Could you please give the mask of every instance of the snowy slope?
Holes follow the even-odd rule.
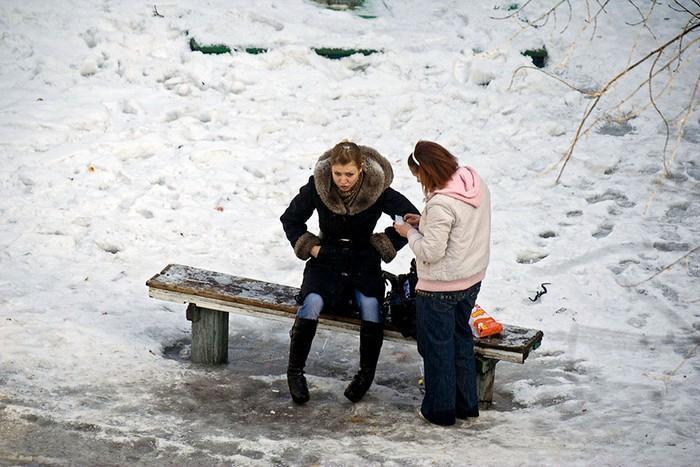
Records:
[[[509,2],[368,1],[373,20],[299,0],[261,2],[223,1],[158,3],[133,1],[7,1],[0,3],[0,387],[0,463],[81,464],[161,464],[490,465],[692,465],[700,452],[698,440],[700,298],[699,293],[700,183],[698,93],[688,109],[699,72],[697,30],[687,36],[682,60],[655,78],[653,92],[672,129],[665,160],[672,177],[664,177],[664,122],[649,103],[647,88],[618,106],[648,76],[650,62],[625,76],[601,100],[591,118],[601,120],[583,136],[557,185],[557,170],[591,98],[534,69],[513,71],[532,62],[520,52],[545,45],[551,58],[546,70],[584,90],[597,90],[616,74],[682,30],[688,16],[660,3],[653,8],[645,29],[632,2],[613,2],[592,22],[598,2],[573,2],[571,20],[564,4],[543,28],[526,27],[517,17],[534,20],[558,2],[538,0],[510,19]],[[231,364],[211,369],[187,361],[188,324],[182,306],[148,299],[144,281],[170,262],[298,286],[303,268],[284,236],[278,217],[311,172],[317,156],[344,137],[375,148],[394,163],[396,187],[419,206],[423,199],[404,162],[418,138],[437,140],[479,171],[491,186],[494,208],[492,262],[478,302],[502,321],[544,330],[544,343],[522,366],[501,362],[496,375],[496,405],[471,425],[444,430],[418,421],[420,360],[413,346],[386,343],[376,384],[362,403],[352,406],[341,393],[357,367],[357,337],[319,332],[308,364],[313,401],[301,408],[291,405],[284,376],[288,325],[231,315]],[[270,49],[266,54],[206,55],[189,51],[192,36],[199,42]],[[380,53],[331,61],[312,52],[312,46],[379,49]],[[385,269],[404,272],[411,258],[407,248]],[[542,282],[552,283],[539,301],[531,302]],[[677,44],[658,61],[660,67],[678,51]],[[644,15],[651,3],[635,2]]]

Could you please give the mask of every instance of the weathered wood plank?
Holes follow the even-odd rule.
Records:
[[[477,354],[476,359],[477,385],[477,390],[480,408],[487,409],[492,405],[493,399],[493,392],[495,376],[495,369],[499,359],[485,358]]]
[[[171,264],[147,281],[150,297],[182,303],[194,303],[201,307],[228,312],[244,312],[257,316],[261,313],[283,319],[294,317],[298,306],[294,297],[300,292],[297,288],[175,264]],[[531,351],[539,346],[543,336],[542,331],[504,324],[504,332],[498,335],[474,340],[476,353],[485,357],[519,363],[523,363]],[[323,314],[319,324],[327,327],[352,331],[359,329],[359,320],[349,317],[327,315]],[[404,339],[396,330],[388,326],[386,330],[387,338]]]
[[[229,315],[225,312],[205,308],[193,305],[188,306],[188,313],[193,317],[192,322],[192,335],[191,356],[192,362],[199,363],[214,364],[227,363],[228,357]]]

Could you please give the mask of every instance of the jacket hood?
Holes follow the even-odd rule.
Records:
[[[478,208],[481,203],[481,185],[480,178],[476,172],[472,167],[466,166],[458,169],[444,188],[436,190],[432,193],[430,197],[436,194],[442,194],[464,202]]]
[[[353,215],[363,211],[374,204],[393,181],[393,171],[389,161],[372,148],[365,146],[359,146],[363,159],[363,168],[364,175],[361,188],[355,200],[350,207],[346,208],[337,190],[333,189],[333,183],[330,160],[330,150],[326,151],[317,161],[314,171],[314,181],[316,190],[322,201],[332,212],[342,215]]]

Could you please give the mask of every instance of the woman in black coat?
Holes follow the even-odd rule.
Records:
[[[383,323],[380,306],[385,293],[380,261],[390,262],[407,242],[390,226],[382,233],[374,233],[375,226],[382,213],[393,216],[419,212],[403,195],[389,187],[394,175],[389,162],[374,149],[343,141],[321,156],[309,181],[300,190],[280,219],[288,239],[300,259],[307,260],[301,290],[302,303],[290,333],[291,340],[287,376],[290,393],[295,403],[302,404],[309,400],[309,392],[303,370],[316,331],[319,315],[323,310],[336,311],[351,297],[361,316],[360,341],[360,369],[344,392],[345,396],[353,402],[359,401],[371,386],[383,340]],[[316,209],[318,214],[320,235],[309,232],[306,223]]]

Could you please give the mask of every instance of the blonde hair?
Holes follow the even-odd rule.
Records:
[[[331,149],[329,160],[331,165],[346,165],[351,163],[357,166],[358,169],[362,168],[363,158],[359,146],[356,144],[348,141],[344,141],[339,143]]]

